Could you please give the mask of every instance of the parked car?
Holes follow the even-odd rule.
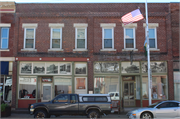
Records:
[[[108,93],[110,96],[112,101],[113,100],[119,100],[119,92],[110,92]]]
[[[57,96],[52,100],[48,102],[44,102],[31,104],[30,109],[30,113],[31,115],[34,114],[34,118],[47,118],[51,116],[52,115],[58,116],[61,115],[85,115],[89,118],[97,118],[101,117],[102,114],[106,115],[110,113],[113,113],[112,108],[112,104],[111,99],[109,94],[61,94]]]
[[[126,114],[128,117],[129,118],[136,118],[140,119],[139,118],[145,119],[149,118],[147,119],[158,118],[178,118],[176,117],[180,118],[180,102],[176,101],[172,101],[171,100],[167,101],[162,101],[154,103],[153,104],[149,106],[144,108],[140,108],[129,112]]]

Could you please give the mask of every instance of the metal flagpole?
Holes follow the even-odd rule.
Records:
[[[147,53],[148,67],[148,87],[149,97],[148,95],[149,99],[149,104],[150,106],[152,101],[150,100],[152,100],[151,97],[151,93],[152,79],[151,71],[150,66],[150,58],[149,43],[149,35],[148,20],[148,11],[147,0],[146,1],[145,5],[146,9],[146,31],[147,45]]]

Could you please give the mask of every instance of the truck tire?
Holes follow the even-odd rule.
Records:
[[[34,114],[34,118],[48,118],[49,117],[47,113],[45,112],[47,111],[41,110],[37,110]]]
[[[96,110],[91,110],[88,112],[88,116],[87,117],[91,119],[95,119],[100,118],[100,115],[98,111]]]

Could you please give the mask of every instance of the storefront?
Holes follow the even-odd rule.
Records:
[[[63,94],[76,93],[78,94],[83,93],[87,94],[88,89],[87,84],[88,77],[87,68],[87,62],[52,62],[54,61],[50,62],[45,61],[39,62],[36,61],[32,62],[20,61],[19,63],[18,78],[17,82],[18,86],[17,91],[17,100],[16,104],[17,108],[27,108],[29,104],[35,103],[38,102],[42,102],[51,100],[56,96],[59,94]]]
[[[122,106],[127,107],[135,107],[133,106],[139,107],[143,106],[144,107],[148,105],[148,85],[147,62],[140,62],[136,61],[131,64],[131,62],[111,62],[105,61],[107,62],[95,62],[94,65],[94,93],[99,94],[103,94],[107,93],[112,95],[111,99],[114,100],[123,100]],[[151,63],[152,77],[152,102],[156,102],[162,100],[166,100],[168,99],[168,95],[167,70],[167,63],[164,61],[152,61]]]

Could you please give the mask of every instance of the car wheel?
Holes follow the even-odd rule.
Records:
[[[34,118],[48,118],[48,116],[46,112],[42,110],[37,110],[34,114]]]
[[[153,119],[153,117],[151,113],[148,112],[144,112],[146,113],[141,114],[141,118],[144,119]]]
[[[93,119],[101,118],[100,117],[99,112],[95,110],[92,110],[88,112],[88,118]]]

